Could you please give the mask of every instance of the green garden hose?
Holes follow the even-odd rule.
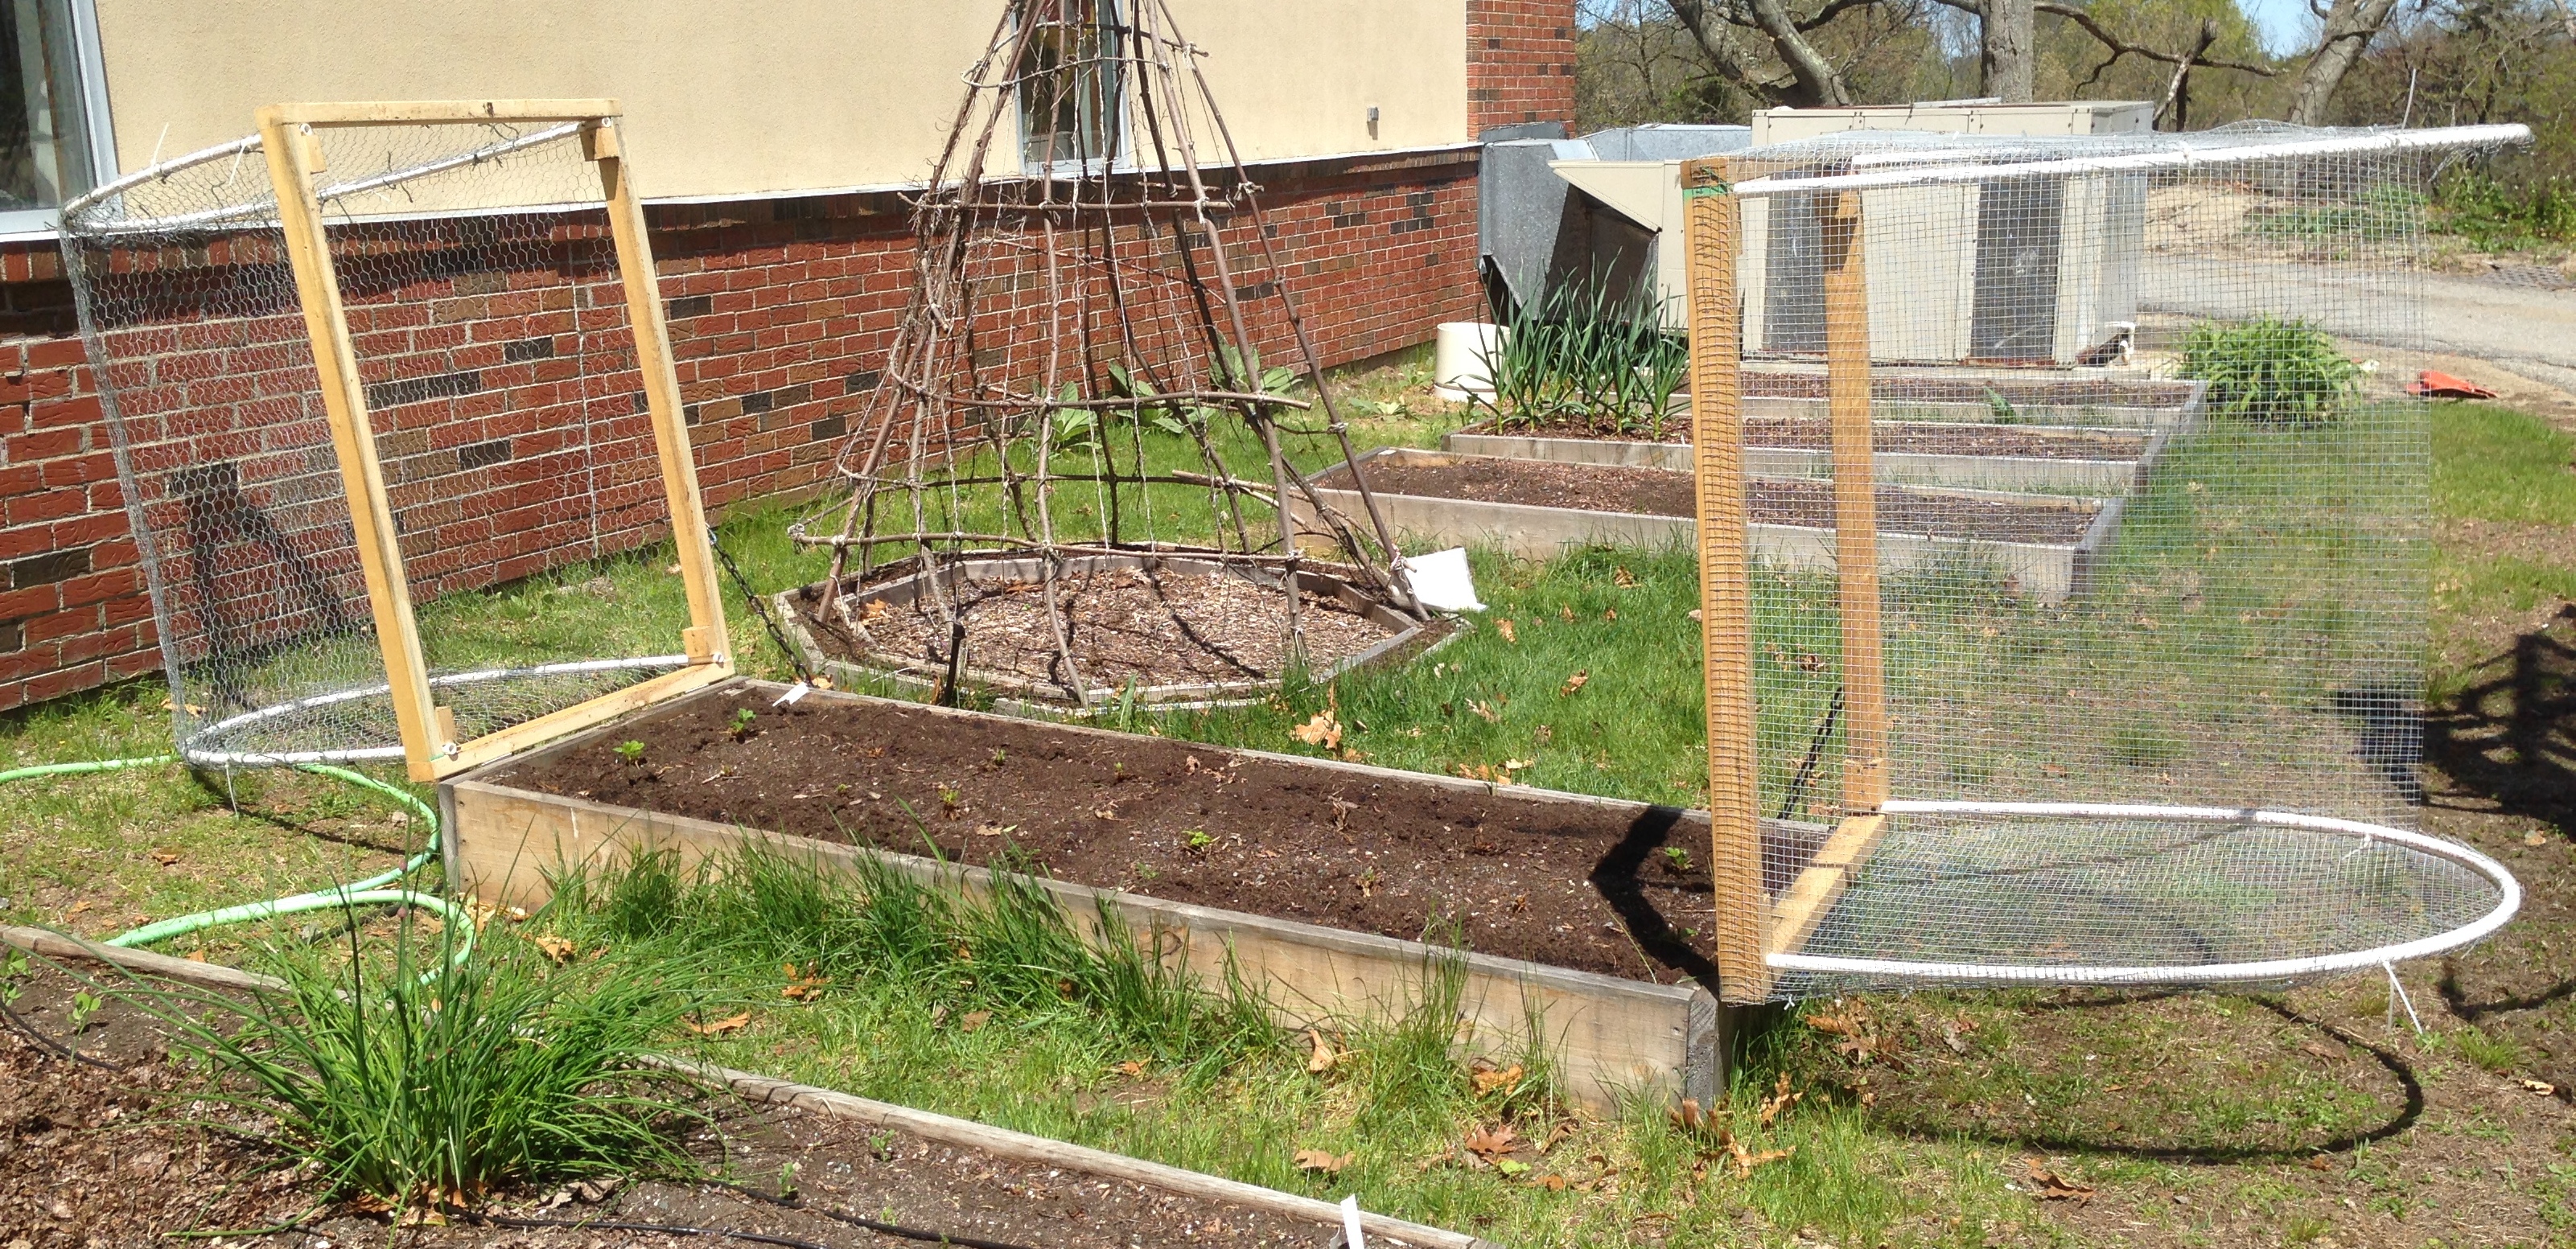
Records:
[[[414,795],[398,787],[348,769],[322,764],[294,764],[300,770],[355,785],[406,806],[426,823],[431,835],[423,849],[397,868],[350,884],[270,900],[215,909],[147,924],[107,940],[108,946],[137,947],[208,929],[267,918],[372,903],[404,904],[438,912],[449,922],[462,925],[455,955],[460,960],[471,952],[475,934],[471,917],[450,901],[422,892],[391,886],[422,869],[439,853],[441,831],[436,813]],[[58,763],[0,771],[0,784],[34,778],[98,773],[181,762],[175,754],[143,757]]]

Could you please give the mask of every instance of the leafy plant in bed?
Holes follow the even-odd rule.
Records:
[[[1484,361],[1495,388],[1492,399],[1474,401],[1491,408],[1494,429],[1505,432],[1574,429],[1660,441],[1684,426],[1669,410],[1688,372],[1687,342],[1663,329],[1662,310],[1649,291],[1621,297],[1597,276],[1589,281],[1557,283],[1539,298],[1516,306],[1494,351]]]

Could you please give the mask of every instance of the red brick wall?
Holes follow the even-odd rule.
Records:
[[[1469,134],[1474,135],[1496,125],[1545,121],[1571,121],[1575,111],[1575,0],[1466,0],[1468,19]]]
[[[655,207],[653,234],[702,484],[714,505],[816,485],[879,368],[910,283],[910,233],[903,203],[889,194]],[[73,326],[69,292],[50,244],[0,248],[0,400],[0,711],[155,668],[159,660],[135,544],[129,533],[94,384]],[[592,314],[595,258],[567,239],[554,274],[584,273],[567,287],[578,307],[515,306],[513,290],[460,291],[443,282],[386,285],[382,301],[354,294],[353,320],[373,388],[419,383],[376,395],[388,476],[401,506],[404,480],[499,446],[486,501],[426,497],[403,510],[452,541],[444,555],[414,551],[415,573],[444,587],[523,573],[548,562],[545,509],[502,505],[546,485],[549,423],[532,412],[569,403],[617,406],[630,400],[623,383],[595,377],[574,394],[533,346]],[[1473,150],[1258,169],[1287,281],[1328,365],[1351,362],[1428,340],[1436,323],[1478,314]],[[408,300],[489,300],[474,327],[431,342],[404,310]],[[480,536],[493,542],[480,561],[460,560],[454,542]],[[245,379],[229,365],[194,384],[238,388]],[[461,368],[475,372],[473,388],[438,386]],[[1264,357],[1285,358],[1286,343],[1270,342]],[[185,396],[171,410],[199,411]]]

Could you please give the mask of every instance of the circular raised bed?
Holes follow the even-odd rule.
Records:
[[[1038,557],[973,558],[864,584],[846,584],[835,599],[820,582],[783,593],[775,599],[785,627],[810,664],[846,685],[878,683],[927,694],[955,684],[992,694],[994,709],[1017,714],[1089,716],[1128,705],[1170,709],[1249,705],[1276,693],[1291,662],[1285,634],[1282,572],[1175,553],[1072,556],[1062,561],[1052,622]],[[1416,656],[1446,641],[1455,627],[1447,619],[1417,620],[1358,591],[1341,569],[1302,567],[1297,576],[1305,668],[1313,680]],[[951,664],[950,612],[965,625],[962,662]],[[1065,672],[1063,649],[1075,655],[1076,673]],[[1067,646],[1059,649],[1055,629],[1066,630]]]

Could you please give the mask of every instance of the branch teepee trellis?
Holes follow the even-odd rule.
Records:
[[[813,611],[817,622],[864,645],[886,605],[859,601],[866,587],[910,577],[909,613],[928,660],[959,671],[979,595],[1042,595],[1046,685],[1087,705],[1114,691],[1081,661],[1077,601],[1109,566],[1132,582],[1180,564],[1264,592],[1276,620],[1263,645],[1248,648],[1184,619],[1180,632],[1242,675],[1267,678],[1310,657],[1321,612],[1358,610],[1405,624],[1423,619],[1395,564],[1393,535],[1359,473],[1347,431],[1287,285],[1279,246],[1198,63],[1204,53],[1181,36],[1162,0],[1013,0],[978,63],[927,192],[916,205],[913,288],[884,367],[835,463],[846,489],[795,529],[798,542],[832,548],[832,569]],[[1300,461],[1357,485],[1365,516],[1354,518],[1325,505]]]

